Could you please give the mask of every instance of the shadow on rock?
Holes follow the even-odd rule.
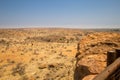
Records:
[[[81,80],[86,76],[90,74],[91,74],[89,70],[88,71],[88,67],[83,65],[80,65],[76,67],[74,73],[74,80]]]

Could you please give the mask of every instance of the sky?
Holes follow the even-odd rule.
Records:
[[[0,28],[19,28],[26,27],[24,28],[35,27],[52,27],[75,28],[120,28],[120,0],[0,0]]]

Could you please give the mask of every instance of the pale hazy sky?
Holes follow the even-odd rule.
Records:
[[[119,28],[120,26],[120,0],[0,0],[0,28],[11,27],[15,27],[19,28],[24,27],[67,27],[84,28],[98,28],[96,27],[103,28]]]

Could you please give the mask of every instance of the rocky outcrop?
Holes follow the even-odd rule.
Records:
[[[76,59],[77,59],[76,63],[76,67],[74,75],[74,79],[77,80],[93,80],[90,78],[93,78],[93,76],[90,76],[88,75],[96,75],[100,73],[101,71],[105,69],[106,65],[106,55],[107,51],[109,51],[113,50],[117,48],[120,48],[120,33],[108,32],[95,32],[97,33],[92,33],[85,36],[80,40],[78,47],[78,51],[76,55]],[[87,78],[88,76],[90,77],[88,78]]]

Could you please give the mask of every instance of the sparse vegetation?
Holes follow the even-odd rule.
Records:
[[[120,38],[118,34],[119,32],[113,34],[113,30],[111,33],[110,31],[109,39],[106,39],[106,34],[98,32],[105,35],[102,35],[102,36],[95,34],[96,32],[87,30],[83,31],[79,30],[67,29],[20,29],[3,29],[5,30],[0,30],[0,80],[4,80],[8,79],[13,80],[74,80],[74,77],[73,77],[77,63],[75,65],[76,60],[81,60],[80,64],[81,63],[83,63],[83,60],[85,65],[89,63],[90,66],[96,66],[96,64],[93,64],[98,62],[97,66],[98,68],[99,64],[105,64],[106,57],[105,59],[105,56],[107,54],[102,52],[107,50],[109,46],[109,50],[110,50],[114,48],[120,47],[120,44],[117,43],[120,42]],[[81,45],[83,45],[78,48],[82,51],[78,52],[77,47],[78,41],[81,41]],[[93,70],[94,69],[90,67],[91,70],[98,73],[101,69],[102,68]],[[83,57],[79,59],[77,58],[82,56],[81,55],[82,53],[84,57]],[[79,54],[76,57],[77,59],[75,59],[76,52],[77,53]],[[116,36],[114,37],[111,39],[112,36]],[[93,60],[95,59],[96,61]],[[90,62],[85,62],[88,61]]]
[[[12,75],[14,75],[15,77],[16,74],[23,75],[25,74],[25,67],[26,66],[22,65],[22,63],[18,63],[15,68],[12,69]]]

